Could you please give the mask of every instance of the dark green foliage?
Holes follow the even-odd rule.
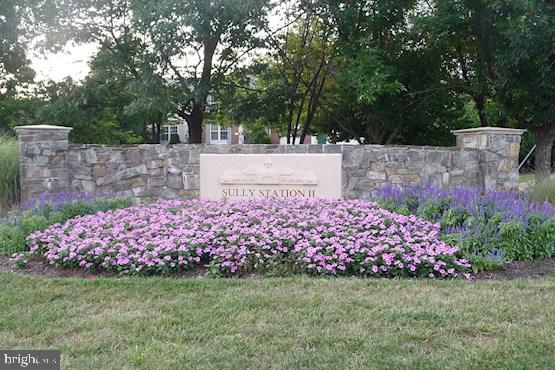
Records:
[[[462,207],[456,207],[454,208],[449,208],[444,211],[440,221],[443,228],[449,227],[453,228],[464,224],[469,217],[467,210]]]
[[[180,144],[181,142],[178,135],[171,135],[171,138],[169,144],[173,145],[176,144]]]
[[[16,88],[28,84],[34,80],[35,73],[30,66],[30,61],[27,57],[27,49],[26,42],[29,40],[24,28],[25,18],[31,15],[29,6],[35,5],[33,1],[25,0],[3,0],[0,4],[0,101],[5,96],[14,96],[16,93]]]
[[[504,266],[507,261],[503,258],[498,258],[489,256],[469,255],[469,260],[472,266],[473,273],[478,273],[483,271],[487,271],[502,270]]]
[[[12,129],[17,126],[33,124],[37,123],[36,116],[37,112],[44,103],[41,99],[35,97],[13,96],[6,96],[0,96],[0,135],[7,135],[14,136],[15,134]]]
[[[555,218],[553,218],[543,223],[535,223],[530,227],[529,236],[533,258],[549,258],[555,255]]]
[[[153,40],[135,56],[142,63],[138,66],[143,72],[165,82],[160,90],[167,96],[174,113],[187,121],[189,129],[189,142],[200,143],[202,136],[201,129],[205,116],[212,109],[207,105],[208,96],[215,93],[223,87],[228,74],[236,68],[245,50],[252,50],[264,44],[258,32],[266,27],[267,15],[270,5],[269,0],[217,0],[213,1],[197,0],[182,1],[170,0],[139,0],[132,2],[132,21],[139,40]],[[191,52],[195,52],[199,60],[184,65],[175,62],[190,61]]]
[[[416,212],[417,216],[436,222],[440,220],[449,208],[450,200],[449,198],[442,198],[438,199],[429,199],[419,206]]]
[[[249,144],[271,144],[271,139],[267,132],[265,128],[259,125],[254,125],[249,128],[245,135],[245,142]]]
[[[91,200],[85,200],[67,201],[63,203],[45,202],[32,208],[20,211],[13,211],[6,217],[0,220],[0,254],[9,254],[22,252],[26,250],[26,238],[32,233],[43,229],[53,224],[62,223],[71,218],[82,215],[93,214],[102,211],[113,210],[121,208],[127,208],[133,204],[133,200],[128,197],[116,196],[118,197],[101,197]]]
[[[74,127],[69,137],[71,141],[78,143],[123,144],[137,143],[143,141],[144,128],[149,121],[145,121],[148,114],[144,114],[141,120],[138,116],[128,115],[125,111],[125,106],[132,101],[134,95],[129,93],[121,83],[102,82],[98,81],[99,75],[108,72],[96,70],[79,85],[69,78],[59,83],[51,82],[45,89],[49,102],[38,111],[38,120],[42,123]]]
[[[190,142],[200,142],[205,117],[246,125],[260,123],[297,142],[307,135],[322,134],[331,141],[355,140],[361,143],[437,145],[454,145],[452,129],[483,125],[528,128],[537,145],[536,170],[545,177],[549,172],[552,143],[555,136],[554,114],[555,79],[552,41],[555,34],[555,4],[546,0],[401,1],[337,0],[284,1],[254,0],[141,0],[123,1],[101,0],[4,0],[0,5],[0,69],[0,131],[21,123],[38,122],[35,116],[40,106],[39,121],[73,126],[72,139],[79,142],[115,143],[158,142],[160,125],[172,115],[188,121]],[[57,50],[68,41],[101,45],[91,61],[91,71],[81,84],[48,84],[45,89],[31,89],[34,77],[28,56],[30,43],[38,34],[47,36],[37,44],[39,50]],[[278,8],[271,23],[269,13],[275,4]],[[219,103],[208,106],[207,97],[212,96]]]
[[[527,231],[524,225],[520,222],[507,222],[500,224],[498,232],[500,249],[504,250],[508,257],[517,260],[530,260],[535,257],[532,250],[531,245],[534,241],[527,237]]]

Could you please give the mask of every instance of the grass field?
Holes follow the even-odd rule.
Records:
[[[51,279],[24,276],[12,273],[0,273],[0,348],[52,348],[61,350],[63,369],[294,369],[365,369],[369,368],[472,369],[512,368],[517,369],[555,369],[555,277],[529,280],[481,281],[470,283],[464,281],[382,280],[297,278],[242,280],[233,279],[107,278],[89,280],[73,278]]]

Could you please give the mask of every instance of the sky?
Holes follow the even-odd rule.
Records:
[[[37,72],[36,81],[42,81],[49,80],[60,81],[69,76],[76,80],[82,80],[88,74],[89,70],[88,62],[95,52],[98,46],[91,44],[77,45],[73,44],[65,47],[64,50],[58,53],[50,53],[45,55],[37,54],[31,55],[32,68]]]

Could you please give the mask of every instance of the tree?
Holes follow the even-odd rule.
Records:
[[[502,41],[498,46],[498,55],[495,66],[499,78],[496,87],[499,92],[499,99],[519,127],[527,129],[533,133],[537,145],[535,161],[535,169],[539,178],[548,177],[551,173],[553,143],[555,138],[555,5],[552,1],[528,0],[511,1],[501,0],[490,3],[492,11],[497,14],[495,23],[502,37]]]
[[[0,131],[10,131],[15,126],[36,123],[37,112],[44,102],[35,81],[35,72],[31,67],[31,63],[28,57],[29,49],[31,44],[36,52],[60,50],[59,49],[65,42],[60,36],[65,28],[61,26],[67,18],[66,1],[22,0],[1,0],[0,6]]]
[[[439,48],[444,50],[442,57],[443,63],[451,72],[452,77],[448,82],[454,92],[468,94],[472,97],[481,125],[515,126],[528,129],[533,133],[537,143],[536,170],[540,177],[547,176],[551,173],[551,156],[555,131],[553,119],[554,113],[555,82],[554,76],[555,47],[553,43],[555,32],[555,5],[549,1],[530,0],[509,1],[459,0],[455,1],[437,0],[429,17],[420,21],[437,35],[435,39]]]
[[[16,88],[34,81],[35,73],[30,66],[30,61],[27,57],[27,48],[26,43],[30,40],[23,26],[23,19],[30,14],[26,3],[16,0],[5,0],[0,3],[0,35],[3,35],[0,39],[0,98],[7,96],[12,96],[16,94]]]
[[[329,11],[317,1],[307,1],[299,4],[288,2],[282,5],[283,15],[281,23],[277,30],[267,31],[267,43],[268,53],[234,75],[230,76],[234,83],[224,83],[225,89],[221,94],[222,108],[231,119],[247,125],[258,126],[262,124],[276,129],[286,137],[288,144],[303,143],[317,117],[325,87],[331,71],[335,54],[333,48],[333,27],[328,21]]]
[[[306,137],[317,114],[328,78],[331,71],[335,54],[333,47],[333,33],[332,24],[328,21],[329,15],[329,10],[318,2],[306,2],[296,11],[301,14],[292,16],[298,18],[293,22],[291,33],[288,28],[290,20],[286,17],[287,32],[280,37],[270,38],[274,53],[271,67],[277,79],[275,83],[282,88],[276,90],[285,93],[281,98],[286,100],[285,122],[287,143],[295,144],[298,136],[300,144],[304,143]]]
[[[17,126],[25,125],[36,124],[36,115],[38,110],[45,104],[39,97],[15,95],[5,95],[0,98],[0,136],[14,133],[12,129]]]
[[[320,0],[303,2],[291,11],[291,15],[283,22],[289,31],[269,39],[270,56],[257,61],[259,66],[252,65],[236,78],[230,89],[230,94],[224,94],[222,107],[237,121],[258,123],[262,120],[267,125],[277,129],[293,143],[299,138],[303,142],[305,133],[326,133],[332,142],[355,139],[361,143],[385,143],[446,144],[453,140],[448,130],[467,124],[464,115],[466,99],[445,83],[451,76],[451,72],[442,62],[442,49],[432,42],[436,35],[417,21],[424,15],[415,1]],[[249,74],[257,76],[255,80],[248,78]]]
[[[71,133],[72,141],[82,143],[117,144],[136,143],[141,141],[141,137],[130,129],[126,129],[122,122],[125,118],[121,110],[125,104],[110,102],[114,99],[125,99],[125,92],[100,85],[96,85],[94,81],[88,78],[82,83],[76,84],[71,78],[67,78],[63,81],[58,83],[51,82],[45,86],[43,93],[48,103],[41,108],[38,113],[38,120],[44,123],[74,127]]]
[[[25,91],[34,79],[35,73],[30,66],[30,61],[27,57],[27,48],[26,44],[29,39],[23,26],[23,19],[30,14],[26,3],[15,0],[5,0],[0,3],[0,45],[0,131],[8,132],[15,126],[32,121],[36,110],[41,102],[27,95]]]
[[[166,96],[167,90],[163,85],[163,81],[154,76],[142,75],[138,81],[128,67],[127,61],[120,58],[131,53],[116,53],[103,46],[90,63],[91,70],[86,78],[77,84],[69,78],[60,83],[50,82],[44,90],[45,99],[48,103],[39,112],[38,118],[41,122],[66,125],[75,127],[71,134],[73,140],[80,142],[115,143],[136,143],[142,141],[148,143],[159,143],[160,135],[160,126],[166,121],[168,113],[172,110],[171,97]]]
[[[207,109],[207,100],[209,95],[218,89],[228,74],[236,68],[248,52],[263,44],[258,31],[264,28],[269,4],[269,0],[189,0],[185,2],[176,0],[146,1],[133,1],[133,9],[137,30],[149,43],[144,51],[149,53],[151,60],[156,60],[156,69],[152,71],[165,79],[174,101],[176,114],[188,122],[190,142],[199,144],[202,140],[202,125]]]
[[[206,113],[208,95],[217,90],[227,74],[239,64],[247,53],[262,44],[257,32],[266,24],[266,14],[269,8],[269,0],[183,0],[74,0],[68,1],[54,0],[65,5],[65,40],[96,43],[114,59],[115,64],[131,76],[130,88],[137,94],[137,99],[127,106],[127,112],[137,114],[158,107],[164,96],[164,109],[185,119],[188,123],[190,142],[199,143],[202,139],[202,124]]]
[[[71,125],[75,128],[72,134],[73,139],[83,142],[87,142],[95,137],[94,132],[112,133],[113,137],[102,137],[98,139],[105,143],[118,143],[137,142],[137,135],[143,136],[143,142],[158,143],[159,139],[160,126],[173,110],[174,104],[169,96],[165,81],[156,74],[158,67],[148,50],[149,44],[145,37],[137,31],[132,9],[132,2],[127,0],[52,0],[62,10],[63,21],[50,38],[62,45],[70,41],[88,43],[93,43],[99,46],[98,52],[90,62],[91,71],[84,81],[76,84],[72,81],[66,81],[60,84],[51,83],[47,91],[49,105],[40,112],[40,119],[46,122]]]
[[[502,115],[492,122],[488,114],[488,105],[495,96],[495,85],[498,77],[495,68],[496,46],[499,41],[499,31],[494,22],[495,12],[489,5],[489,0],[437,0],[430,5],[426,15],[417,20],[420,26],[428,30],[434,37],[429,40],[436,49],[441,50],[441,57],[444,67],[448,69],[451,75],[447,82],[451,90],[460,94],[468,94],[472,99],[477,112],[480,126],[500,125],[506,125],[506,116]]]
[[[362,144],[413,143],[442,144],[451,137],[449,130],[458,126],[465,102],[445,84],[451,74],[442,63],[441,51],[433,42],[435,35],[418,22],[430,12],[421,2],[407,0],[403,1],[327,0],[336,32],[335,47],[339,56],[323,103],[324,107],[318,127],[328,133],[332,141],[355,140]]]

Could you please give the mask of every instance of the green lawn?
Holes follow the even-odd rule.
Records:
[[[555,278],[490,282],[383,280],[295,278],[250,280],[194,278],[184,279],[156,278],[96,279],[50,279],[24,276],[12,273],[0,273],[0,348],[52,348],[61,350],[63,367],[69,369],[254,369],[313,368],[320,369],[413,368],[492,369],[555,369]]]

